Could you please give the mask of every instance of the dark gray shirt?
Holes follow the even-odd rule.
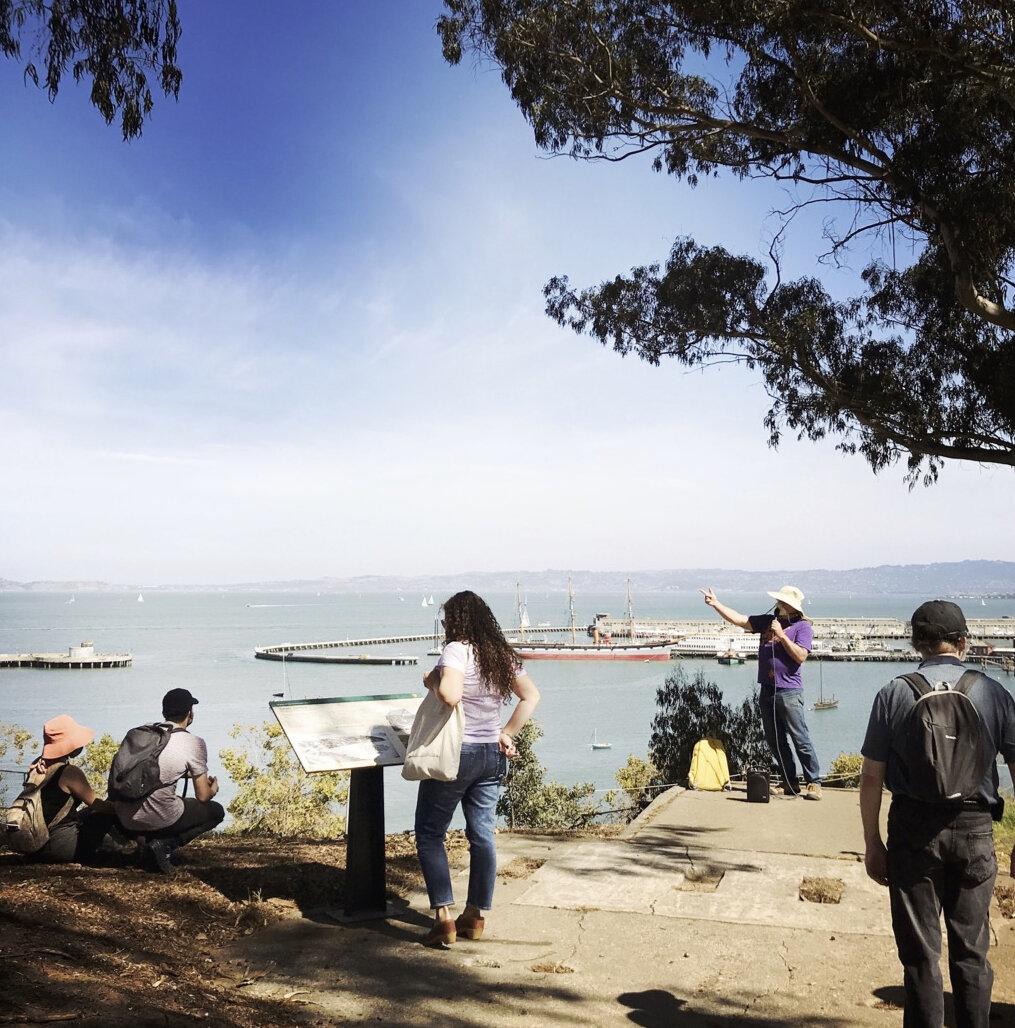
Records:
[[[911,687],[904,679],[895,678],[880,690],[874,702],[861,752],[864,757],[887,764],[886,786],[893,795],[910,796],[906,767],[900,751],[909,715],[916,702]],[[968,694],[981,719],[981,726],[987,733],[992,753],[1000,753],[1005,763],[1015,763],[1015,700],[1000,683],[982,674]],[[919,665],[919,669],[932,684],[942,680],[954,686],[967,667],[953,655],[931,657]],[[977,798],[992,807],[998,802],[998,773],[995,761],[981,785]]]

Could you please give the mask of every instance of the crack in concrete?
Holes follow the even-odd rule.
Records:
[[[786,968],[789,981],[792,985],[795,973],[795,967],[791,963],[789,959],[786,945],[783,941],[779,948],[779,955],[783,962]]]

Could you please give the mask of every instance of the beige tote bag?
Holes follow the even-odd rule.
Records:
[[[461,702],[453,708],[447,706],[433,690],[428,689],[415,717],[409,737],[406,756],[402,769],[402,778],[412,781],[434,779],[442,781],[452,781],[457,778],[464,730],[464,714]]]

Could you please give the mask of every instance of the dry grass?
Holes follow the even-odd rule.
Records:
[[[842,880],[834,878],[814,877],[804,877],[799,887],[799,898],[806,902],[830,904],[837,904],[841,902],[844,889],[844,884]]]

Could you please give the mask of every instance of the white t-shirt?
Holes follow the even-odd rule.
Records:
[[[501,711],[504,702],[497,690],[483,679],[471,644],[455,641],[447,644],[443,650],[437,666],[441,668],[447,666],[464,674],[464,686],[462,703],[465,720],[464,743],[497,743],[502,728]]]
[[[140,801],[116,801],[114,805],[118,819],[126,829],[160,829],[174,824],[184,813],[183,798],[176,794],[176,783],[185,775],[193,778],[207,773],[207,748],[204,740],[185,731],[174,731],[159,757],[159,765],[163,786]]]

